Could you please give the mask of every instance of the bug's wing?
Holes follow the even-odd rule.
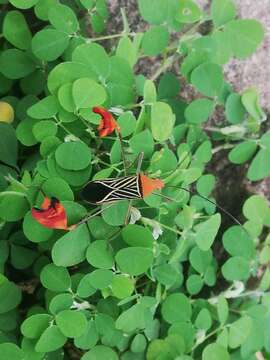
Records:
[[[138,176],[129,176],[116,179],[110,179],[94,181],[90,182],[86,185],[82,191],[82,198],[87,201],[94,204],[100,204],[115,201],[130,199],[137,199],[142,197],[140,187],[138,181]]]
[[[93,204],[97,204],[102,203],[107,196],[111,193],[112,189],[106,186],[101,182],[91,181],[84,187],[81,193],[82,198],[86,201]]]

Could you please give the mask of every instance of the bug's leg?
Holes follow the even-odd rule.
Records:
[[[137,158],[135,159],[138,160],[137,168],[136,173],[138,175],[140,173],[142,165],[142,163],[144,156],[144,152],[142,152],[144,151],[140,152]]]
[[[126,177],[127,173],[127,168],[128,170],[127,162],[126,158],[125,153],[123,142],[123,139],[121,134],[120,131],[117,131],[117,135],[119,139],[121,150],[123,162],[124,168],[124,174]]]
[[[92,218],[96,216],[101,214],[104,210],[112,206],[113,204],[113,203],[107,206],[108,207],[100,208],[100,209],[96,211],[91,213],[76,224],[78,226],[84,223],[85,223]]]

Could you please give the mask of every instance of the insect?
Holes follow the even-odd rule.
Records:
[[[164,186],[163,181],[158,179],[152,179],[148,177],[142,173],[131,176],[126,176],[114,179],[108,179],[92,181],[87,184],[82,191],[82,195],[83,199],[92,204],[99,205],[115,201],[123,200],[142,199],[147,196],[151,194],[155,190],[161,190]]]

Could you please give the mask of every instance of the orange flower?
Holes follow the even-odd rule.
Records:
[[[33,218],[38,222],[45,227],[55,229],[70,230],[75,228],[75,225],[68,227],[67,224],[67,218],[65,210],[63,206],[58,199],[53,197],[50,199],[47,197],[45,197],[40,209],[35,207],[31,210]]]
[[[161,190],[165,185],[163,181],[159,179],[152,179],[141,173],[140,176],[140,180],[142,191],[143,198],[149,195],[154,191],[157,190]]]
[[[101,119],[100,124],[98,128],[99,134],[100,137],[104,137],[110,134],[115,130],[118,132],[120,131],[120,128],[111,113],[104,108],[102,107],[93,107],[92,111],[95,113],[99,114],[101,115]]]

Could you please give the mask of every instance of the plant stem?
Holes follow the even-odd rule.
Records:
[[[27,197],[27,195],[25,193],[13,191],[4,191],[0,193],[0,197],[2,196],[9,195],[13,195],[21,197]]]
[[[87,42],[94,42],[99,41],[112,39],[121,37],[126,36],[135,36],[136,34],[132,32],[130,33],[120,32],[122,33],[112,35],[108,35],[94,38],[87,39]]]
[[[173,65],[173,64],[176,59],[178,54],[174,54],[164,61],[164,64],[152,75],[150,79],[153,81],[154,81],[164,72]]]
[[[212,149],[212,154],[214,154],[222,150],[224,150],[234,148],[235,145],[231,144],[223,144],[225,145],[221,145],[216,147]]]

